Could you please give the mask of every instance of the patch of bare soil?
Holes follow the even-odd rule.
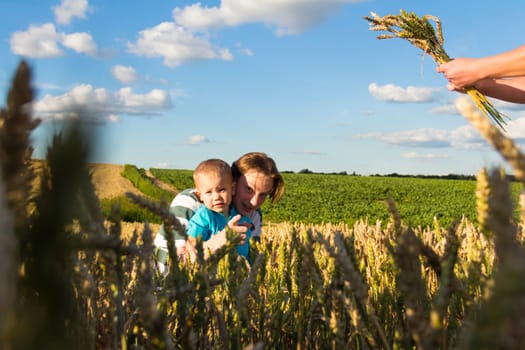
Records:
[[[105,199],[112,198],[124,195],[127,192],[131,192],[138,195],[143,195],[140,191],[136,189],[130,181],[122,176],[121,174],[124,169],[124,165],[108,164],[97,163],[89,165],[92,175],[92,180],[96,194],[99,199]]]

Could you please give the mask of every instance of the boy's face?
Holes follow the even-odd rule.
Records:
[[[228,213],[228,209],[232,199],[233,191],[233,186],[231,177],[227,176],[209,175],[202,175],[197,177],[196,186],[196,192],[200,199],[206,207],[213,211],[220,213]]]

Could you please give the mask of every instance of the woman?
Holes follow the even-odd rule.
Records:
[[[260,208],[269,196],[271,203],[276,203],[282,198],[285,188],[283,179],[277,168],[273,159],[261,152],[251,152],[243,155],[231,165],[235,190],[232,201],[240,215],[248,216],[253,224],[251,231],[252,239],[256,240],[260,239],[262,224],[262,215]],[[175,196],[170,206],[170,210],[177,218],[185,229],[196,209],[202,205],[195,193],[195,189],[186,189]],[[157,233],[154,242],[159,269],[162,273],[166,273],[166,266],[168,255],[166,233],[162,224],[160,229]],[[175,243],[179,259],[185,259],[188,252],[186,248],[185,235],[174,231]],[[226,243],[224,233],[207,241],[205,247],[213,252]],[[240,234],[246,233],[248,228],[238,223],[238,218],[227,225]]]

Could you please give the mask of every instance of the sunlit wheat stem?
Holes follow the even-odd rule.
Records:
[[[520,237],[520,241],[524,240],[523,239],[523,232],[525,225],[525,191],[523,188],[520,192],[519,197],[520,221],[521,227],[521,233],[522,237]]]
[[[362,276],[356,268],[345,247],[343,238],[340,233],[335,233],[334,240],[335,247],[331,246],[328,240],[324,239],[323,237],[319,237],[320,243],[322,243],[332,257],[336,259],[337,264],[341,269],[341,271],[345,280],[350,283],[350,286],[357,300],[363,309],[368,311],[368,317],[370,317],[382,342],[385,349],[390,349],[390,348],[383,330],[378,320],[373,307],[368,298],[368,288]]]
[[[480,226],[480,230],[484,233],[488,235],[489,233],[487,225],[489,214],[489,203],[490,189],[487,170],[484,167],[476,176],[476,204],[477,210],[478,222]]]
[[[513,218],[513,207],[512,198],[510,194],[510,185],[507,178],[500,169],[496,169],[489,175],[489,181],[492,195],[489,198],[489,217],[487,221],[487,225],[494,234],[495,248],[496,256],[500,264],[512,265],[517,257],[523,254],[521,248],[517,243],[516,234],[517,230]]]
[[[518,146],[509,138],[504,135],[499,129],[495,127],[475,109],[469,101],[465,98],[461,98],[456,101],[456,106],[459,111],[478,131],[508,162],[511,166],[514,172],[514,176],[523,184],[525,184],[525,157],[521,152]]]
[[[460,283],[455,275],[455,268],[458,258],[458,253],[459,245],[457,237],[455,233],[459,225],[459,221],[456,221],[451,227],[447,235],[447,240],[440,268],[439,285],[437,293],[432,301],[432,307],[430,313],[430,324],[432,328],[432,339],[436,339],[436,343],[441,342],[441,348],[447,349],[446,332],[446,322],[447,312],[451,306],[450,303],[453,291],[461,292]]]
[[[496,266],[492,284],[486,290],[486,296],[483,307],[477,314],[465,337],[465,344],[462,349],[498,348],[513,349],[521,349],[525,347],[525,337],[523,331],[525,324],[523,316],[525,309],[525,251],[516,238],[516,228],[513,222],[513,210],[509,182],[507,178],[501,170],[495,169],[488,176],[491,192],[489,199],[489,217],[487,223],[488,227],[494,234],[496,257]]]
[[[395,251],[395,258],[396,264],[399,269],[397,276],[399,287],[402,293],[406,311],[407,325],[418,349],[431,349],[432,341],[429,314],[429,302],[423,279],[419,257],[421,253],[421,244],[420,240],[411,229],[407,229],[398,239],[397,245]]]

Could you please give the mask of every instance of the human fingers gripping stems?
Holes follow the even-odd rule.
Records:
[[[469,58],[456,58],[437,66],[436,71],[443,74],[449,81],[449,85],[446,87],[450,90],[462,91],[465,87],[474,85],[478,81],[484,78],[486,78],[479,73],[482,71],[476,68],[477,59]]]
[[[253,226],[253,224],[246,222],[240,222],[241,218],[242,220],[242,215],[238,214],[234,216],[233,216],[229,222],[228,223],[228,227],[233,231],[240,235],[240,243],[241,245],[245,243],[247,238],[247,233],[249,229]]]

